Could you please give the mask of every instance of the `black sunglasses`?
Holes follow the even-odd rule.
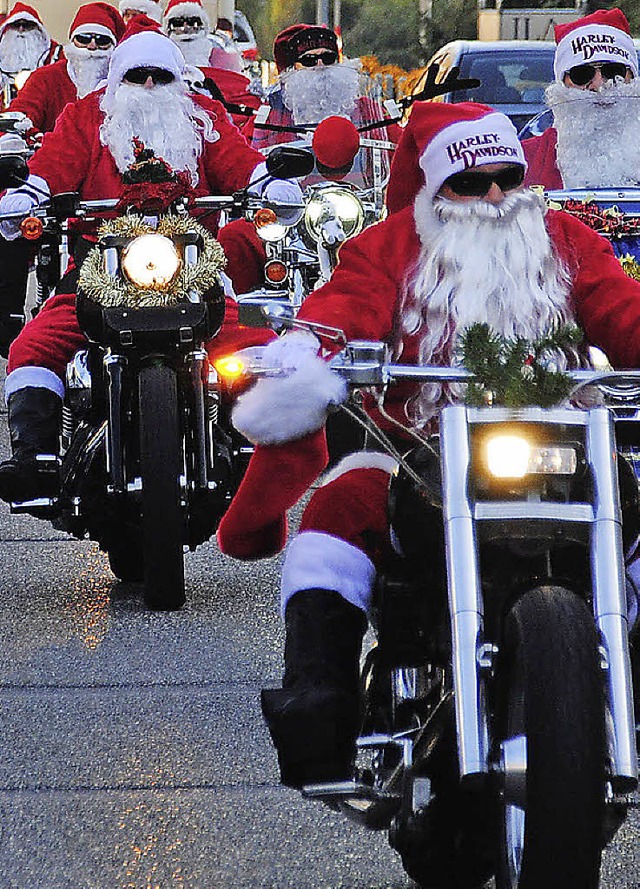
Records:
[[[304,67],[313,67],[317,65],[320,60],[326,66],[334,64],[337,60],[337,54],[332,51],[328,50],[321,53],[315,54],[309,54],[300,56],[298,60]]]
[[[203,25],[202,19],[196,16],[187,17],[182,15],[181,17],[176,17],[170,20],[169,24],[171,28],[180,28],[185,26],[194,27],[199,27]]]
[[[78,34],[73,38],[76,43],[81,46],[87,46],[94,40],[96,45],[99,48],[106,48],[114,44],[113,39],[106,35],[98,34]]]
[[[140,85],[145,84],[150,76],[154,85],[166,85],[174,81],[174,75],[169,71],[164,69],[152,67],[138,67],[130,69],[124,76],[123,80],[130,83]]]
[[[444,185],[449,187],[455,195],[467,197],[483,197],[487,195],[494,183],[504,192],[518,188],[524,180],[524,166],[514,165],[495,173],[491,173],[476,171],[472,172],[467,171],[454,174],[445,181]]]
[[[590,83],[595,76],[597,70],[600,70],[603,79],[612,80],[617,77],[625,78],[628,69],[624,64],[611,62],[595,65],[586,64],[572,67],[567,73],[572,83],[577,86],[584,86]]]

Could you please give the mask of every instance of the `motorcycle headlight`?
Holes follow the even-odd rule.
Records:
[[[576,473],[578,465],[577,451],[574,447],[535,444],[518,435],[496,434],[485,439],[485,460],[489,474],[498,479],[521,479],[528,475],[572,475]]]
[[[346,188],[332,186],[321,190],[314,194],[307,203],[304,218],[306,230],[311,238],[317,242],[321,237],[321,227],[328,203],[330,204],[341,224],[347,239],[356,235],[362,230],[364,223],[364,209],[358,197]]]
[[[182,260],[172,240],[162,235],[156,234],[147,234],[136,238],[124,249],[122,259],[122,269],[127,278],[136,285],[147,290],[165,290],[174,282],[182,267]]]

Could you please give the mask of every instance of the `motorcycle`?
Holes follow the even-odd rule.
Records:
[[[57,195],[22,222],[22,233],[35,240],[50,231],[59,235],[61,220],[73,219],[93,228],[96,220],[110,215],[99,231],[98,240],[80,267],[76,304],[77,319],[89,342],[67,366],[60,454],[39,456],[44,497],[10,504],[13,513],[30,513],[79,538],[91,537],[107,553],[112,571],[122,581],[143,582],[145,602],[152,609],[177,610],[185,603],[184,548],[192,550],[211,537],[241,478],[252,447],[234,431],[229,419],[231,401],[225,382],[225,360],[210,362],[206,346],[214,345],[226,311],[220,274],[225,259],[220,245],[190,214],[227,208],[249,213],[263,207],[263,202],[244,190],[232,196],[173,200],[168,211],[151,218],[136,212],[117,216],[118,200],[80,201],[75,194]],[[269,162],[269,175],[286,179],[308,169],[308,158],[286,148]],[[13,186],[27,178],[25,161],[0,159],[0,181]]]
[[[330,363],[347,382],[353,397],[343,408],[361,420],[377,449],[389,452],[399,464],[390,486],[389,511],[397,556],[377,584],[370,616],[376,639],[361,669],[362,719],[352,780],[303,786],[304,798],[322,802],[369,829],[386,831],[409,876],[424,888],[479,887],[495,875],[497,889],[598,887],[601,852],[637,801],[638,761],[627,620],[624,551],[639,530],[636,477],[615,444],[636,438],[640,413],[640,372],[572,371],[566,377],[573,398],[587,387],[600,391],[590,407],[540,406],[504,407],[492,401],[492,392],[481,385],[475,406],[459,402],[443,407],[437,440],[407,429],[417,445],[404,456],[358,405],[363,392],[378,397],[396,381],[478,386],[478,379],[466,369],[392,364],[384,343],[351,341]],[[253,373],[276,373],[255,363]],[[261,316],[271,317],[272,308],[265,302]],[[315,327],[294,320],[289,326]]]

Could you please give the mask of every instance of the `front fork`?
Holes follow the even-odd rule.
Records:
[[[454,404],[442,411],[440,420],[442,482],[448,589],[452,639],[452,662],[458,751],[461,779],[469,779],[489,772],[488,728],[483,673],[485,648],[483,634],[484,612],[481,592],[475,523],[467,486],[470,463],[470,448],[466,407]],[[593,609],[605,656],[606,693],[609,716],[607,727],[612,783],[615,792],[626,792],[637,787],[638,770],[627,621],[621,512],[617,476],[615,437],[610,413],[605,407],[590,410],[587,425],[587,456],[594,481],[590,550],[593,591]]]

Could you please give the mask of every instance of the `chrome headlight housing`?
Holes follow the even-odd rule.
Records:
[[[182,259],[174,243],[170,238],[157,234],[144,234],[131,241],[123,251],[121,265],[124,274],[135,285],[146,290],[162,291],[168,289],[176,279],[182,269]]]
[[[347,188],[339,186],[330,186],[315,192],[306,205],[304,217],[305,228],[309,236],[316,242],[321,239],[321,228],[328,203],[342,225],[346,238],[350,238],[360,233],[364,226],[365,216],[363,205],[357,196]]]

